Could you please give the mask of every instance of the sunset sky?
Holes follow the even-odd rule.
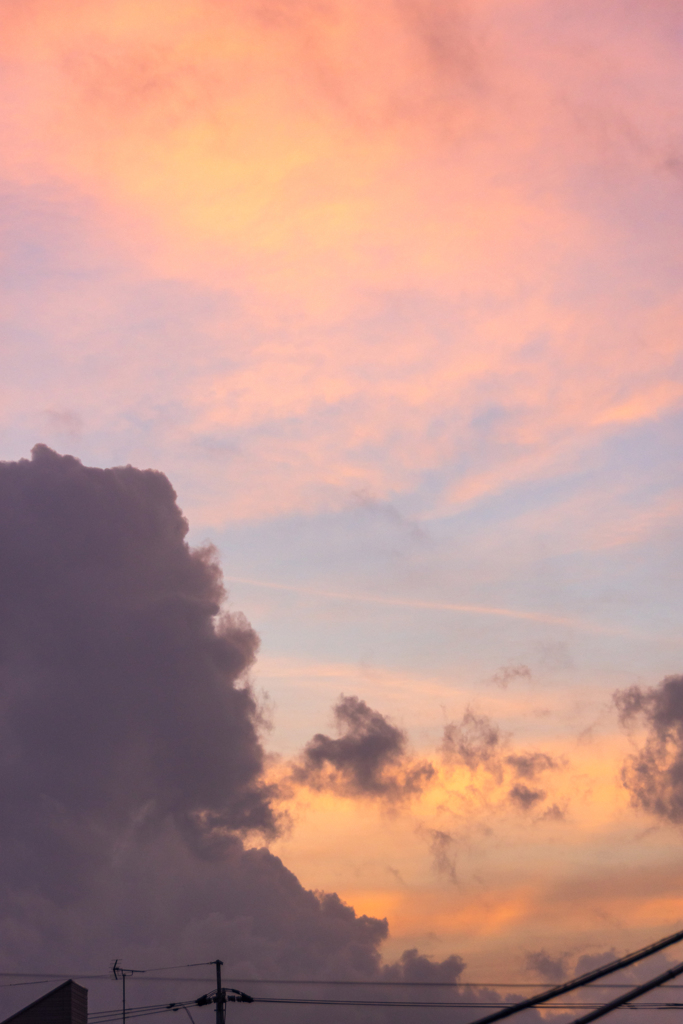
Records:
[[[674,769],[683,765],[683,681],[678,705],[661,680],[683,673],[681,428],[683,424],[683,7],[675,0],[0,0],[2,293],[0,459],[15,463],[40,442],[91,467],[133,466],[166,474],[189,525],[190,545],[214,544],[229,593],[226,608],[244,613],[262,643],[249,677],[262,708],[265,769],[280,824],[267,844],[307,889],[335,892],[359,914],[388,919],[387,962],[413,946],[437,960],[460,955],[467,979],[538,982],[572,970],[580,956],[627,951],[683,926],[682,796]],[[313,737],[354,735],[346,711],[366,706],[394,746],[371,783],[323,757]]]

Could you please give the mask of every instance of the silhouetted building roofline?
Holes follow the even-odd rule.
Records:
[[[68,980],[4,1020],[1,1024],[51,1024],[87,1024],[88,1004],[88,990],[72,980]]]

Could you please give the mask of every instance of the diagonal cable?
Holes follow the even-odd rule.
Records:
[[[644,948],[560,985],[552,988],[535,996],[507,1006],[497,1012],[476,1020],[471,1024],[490,1024],[526,1009],[548,1001],[623,968],[627,967],[683,939],[683,931],[679,931]],[[627,998],[621,1001],[626,1002]]]
[[[628,1002],[678,976],[683,973],[683,962],[673,968],[620,996],[576,1020],[571,1024],[586,1024],[601,1017]]]

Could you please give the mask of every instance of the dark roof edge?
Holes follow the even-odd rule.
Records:
[[[87,990],[72,979],[69,979],[50,991],[44,994],[31,1003],[17,1011],[9,1017],[4,1019],[0,1024],[8,1024],[26,1011],[35,1007],[46,999],[52,996],[67,986],[74,985],[78,988],[82,988],[87,994]]]

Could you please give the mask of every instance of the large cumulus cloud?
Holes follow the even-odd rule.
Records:
[[[33,860],[34,841],[49,843],[60,863],[59,882],[67,885],[77,862],[79,877],[110,833],[136,820],[151,828],[169,816],[191,841],[207,850],[227,831],[257,829],[268,834],[276,828],[268,792],[259,781],[264,758],[256,730],[257,708],[243,676],[257,654],[258,638],[242,616],[218,615],[223,594],[220,572],[209,551],[191,551],[185,541],[187,528],[168,480],[161,473],[130,468],[94,469],[37,445],[32,460],[0,465],[0,595],[2,760],[11,784],[2,788],[2,818],[13,827],[5,832],[4,853],[15,870],[39,879]],[[83,828],[88,834],[88,850],[83,850]],[[80,842],[72,843],[76,825]]]
[[[394,965],[382,965],[378,947],[387,934],[387,921],[358,915],[333,894],[309,892],[258,840],[278,831],[272,791],[263,781],[258,709],[246,677],[259,642],[243,617],[220,612],[223,592],[220,570],[210,550],[192,550],[186,543],[187,528],[168,480],[161,473],[130,468],[93,469],[38,444],[31,460],[0,464],[0,808],[0,955],[5,970],[106,971],[112,955],[139,967],[223,958],[227,976],[380,978],[457,977],[463,964],[456,956],[436,965],[412,950]],[[37,994],[36,989],[4,989],[1,1009],[12,1010]],[[398,734],[386,733],[392,742],[379,760],[402,747]],[[250,1008],[251,1021],[269,1019],[267,1008]],[[117,997],[110,989],[98,997],[99,1005]],[[362,701],[349,708],[363,717]]]

